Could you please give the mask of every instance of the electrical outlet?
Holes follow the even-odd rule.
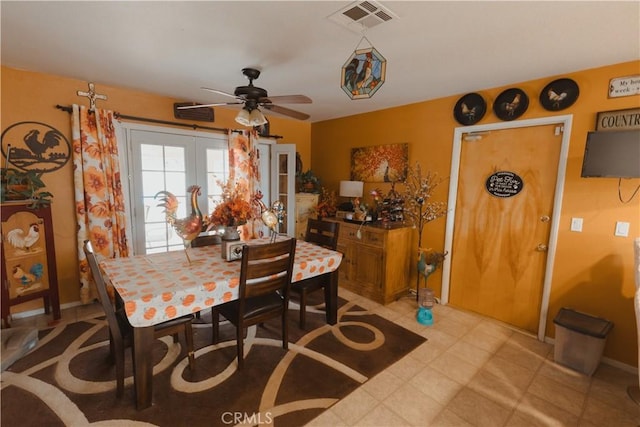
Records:
[[[614,235],[617,236],[624,237],[628,237],[630,224],[629,222],[625,222],[618,221],[616,224]]]
[[[583,218],[577,218],[577,217],[571,219],[571,225],[570,230],[576,232],[582,232],[583,220]]]

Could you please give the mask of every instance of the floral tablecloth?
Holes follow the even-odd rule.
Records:
[[[124,301],[127,317],[132,326],[137,327],[151,326],[187,314],[194,313],[206,308],[238,298],[238,286],[240,274],[240,261],[227,262],[221,258],[221,246],[216,245],[188,249],[192,264],[188,263],[183,251],[177,251],[121,258],[100,260],[100,267]],[[341,253],[298,240],[296,248],[292,281],[297,281],[337,270],[342,259]],[[250,244],[268,243],[267,239],[257,239],[246,242]]]

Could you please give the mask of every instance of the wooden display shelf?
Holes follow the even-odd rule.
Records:
[[[50,206],[33,209],[28,208],[30,201],[15,201],[1,203],[2,267],[2,290],[1,313],[3,323],[6,327],[10,327],[10,307],[19,304],[41,298],[43,299],[45,313],[49,315],[53,309],[54,321],[61,318],[60,310],[53,229]]]

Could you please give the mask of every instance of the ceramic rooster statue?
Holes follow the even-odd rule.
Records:
[[[425,285],[430,274],[432,274],[443,262],[448,252],[436,252],[429,248],[430,249],[418,248],[419,253],[417,266],[418,276],[418,282],[421,275],[423,276],[425,281]],[[418,292],[418,289],[415,290]],[[419,283],[418,286],[419,289]]]
[[[166,221],[172,226],[175,231],[183,240],[185,247],[185,252],[188,262],[192,263],[187,250],[190,246],[191,241],[201,233],[203,225],[203,217],[198,205],[197,198],[200,193],[200,186],[194,185],[187,188],[187,192],[191,193],[191,213],[185,218],[177,218],[178,201],[175,195],[167,191],[161,191],[156,194],[154,198],[158,198],[159,195],[165,196],[160,199],[163,203],[156,205],[165,209]]]
[[[267,208],[262,199],[263,195],[259,190],[253,198],[253,201],[259,205],[261,212],[260,211],[261,218],[264,224],[269,228],[271,237],[271,242],[275,242],[275,240],[278,234],[278,227],[279,221],[278,216],[274,210]]]

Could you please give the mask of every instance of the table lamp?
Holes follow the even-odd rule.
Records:
[[[363,194],[363,181],[340,181],[340,185],[339,196],[344,197],[353,198],[352,204],[355,206],[358,200]]]

